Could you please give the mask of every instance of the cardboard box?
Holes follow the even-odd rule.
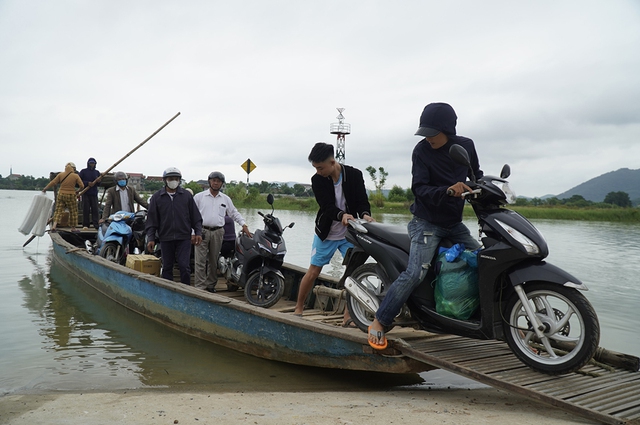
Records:
[[[129,254],[126,259],[126,267],[145,273],[160,276],[161,260],[153,255],[143,254]]]

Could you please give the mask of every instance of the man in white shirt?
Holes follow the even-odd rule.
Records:
[[[214,292],[217,281],[217,265],[224,235],[225,215],[229,216],[242,227],[242,231],[250,237],[252,236],[244,219],[233,204],[230,197],[220,191],[225,181],[225,177],[221,172],[215,171],[208,175],[209,189],[195,195],[194,200],[199,210],[203,220],[202,243],[195,246],[195,276],[194,283],[196,288]]]

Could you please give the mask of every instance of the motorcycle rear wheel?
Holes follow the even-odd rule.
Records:
[[[114,263],[123,264],[124,256],[124,249],[116,242],[106,242],[102,248],[100,252],[100,256]]]
[[[595,311],[589,302],[578,290],[547,282],[531,282],[523,286],[527,297],[539,320],[545,326],[544,339],[538,339],[518,296],[514,294],[507,304],[504,315],[503,327],[506,341],[513,352],[524,364],[539,372],[554,375],[574,372],[590,361],[598,347],[600,332],[599,323]]]
[[[346,298],[346,304],[351,318],[358,328],[364,332],[368,332],[368,328],[373,322],[375,315],[371,313],[356,299],[347,293]],[[376,286],[381,285],[382,289],[386,288],[391,283],[386,281],[387,279],[379,275],[375,264],[367,263],[357,268],[350,277],[358,282],[362,283],[363,281]],[[391,326],[386,328],[386,331],[392,330],[393,326],[392,324]]]
[[[284,280],[274,272],[266,272],[262,277],[262,282],[260,282],[260,271],[256,271],[248,277],[245,287],[245,296],[248,302],[253,305],[265,308],[268,308],[276,304],[282,296],[284,291]]]

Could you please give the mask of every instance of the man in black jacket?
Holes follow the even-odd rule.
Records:
[[[190,261],[191,245],[199,245],[202,241],[202,217],[193,199],[192,195],[180,186],[182,176],[180,171],[174,167],[169,167],[164,171],[163,176],[165,187],[157,191],[150,200],[146,225],[146,233],[148,238],[147,251],[153,253],[157,237],[160,242],[162,261],[162,277],[169,280],[173,280],[173,272],[174,264],[177,260],[180,272],[180,279],[183,284],[190,285]]]
[[[345,239],[348,221],[358,217],[370,221],[374,221],[371,216],[369,204],[363,177],[361,171],[353,167],[339,163],[335,160],[333,145],[320,142],[315,144],[308,159],[316,170],[316,174],[312,178],[312,189],[320,208],[317,214],[315,222],[315,232],[309,269],[301,280],[294,315],[302,316],[305,301],[311,289],[323,266],[329,263],[335,252],[339,249],[344,258],[347,251],[353,245]]]
[[[101,174],[96,168],[97,162],[94,158],[90,158],[87,162],[87,167],[81,170],[79,174],[85,186],[90,188],[82,195],[83,215],[82,221],[83,225],[83,230],[87,230],[90,224],[96,229],[98,229],[100,216],[99,217],[98,194],[98,186],[93,182],[101,176]]]
[[[457,117],[452,107],[445,103],[431,103],[424,108],[416,135],[423,137],[414,149],[412,159],[412,191],[415,196],[415,201],[410,208],[414,218],[408,223],[408,232],[411,239],[410,254],[407,268],[391,285],[377,312],[374,320],[369,329],[369,344],[376,349],[384,349],[388,345],[383,329],[390,326],[404,304],[426,273],[439,243],[442,238],[447,238],[453,243],[461,243],[471,250],[478,248],[479,244],[462,221],[464,202],[461,194],[471,190],[465,182],[470,172],[466,166],[458,164],[449,156],[449,149],[454,144],[461,145],[467,152],[470,158],[473,174],[478,178],[483,177],[473,140],[456,134]]]

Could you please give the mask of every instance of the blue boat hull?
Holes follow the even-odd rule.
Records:
[[[394,373],[409,373],[425,370],[425,365],[402,356],[384,356],[375,352],[368,346],[365,334],[351,332],[335,326],[314,322],[276,311],[255,307],[241,301],[202,291],[186,285],[135,271],[108,261],[98,256],[93,256],[69,243],[58,234],[51,234],[55,261],[70,273],[109,298],[136,312],[187,334],[248,354],[267,359],[308,366]]]

